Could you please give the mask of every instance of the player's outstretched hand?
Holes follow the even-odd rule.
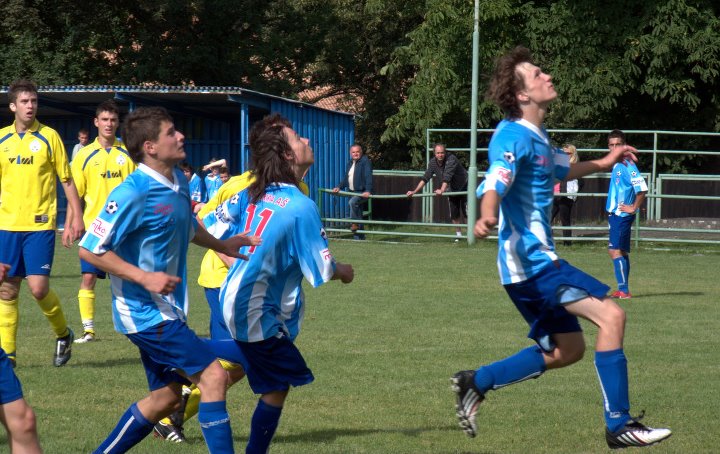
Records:
[[[333,275],[333,279],[339,279],[342,283],[347,284],[352,282],[354,278],[354,270],[351,264],[345,264],[337,262],[336,267],[335,274]]]
[[[622,162],[625,160],[629,160],[634,162],[638,162],[638,159],[636,155],[638,151],[635,147],[625,144],[626,145],[618,146],[614,147],[608,154],[612,161],[612,165],[618,162]]]
[[[495,217],[484,218],[482,216],[476,223],[474,229],[474,233],[475,237],[480,238],[484,238],[488,236],[492,230],[498,223],[498,219]]]
[[[143,276],[141,284],[145,289],[152,293],[158,293],[166,295],[174,291],[177,286],[181,281],[180,277],[167,274],[163,272],[146,272]]]
[[[259,237],[253,236],[247,236],[245,231],[245,233],[233,236],[227,239],[222,241],[223,245],[225,246],[224,250],[217,251],[231,257],[244,260],[248,260],[247,256],[239,253],[240,248],[244,246],[257,246],[261,244],[263,240]]]

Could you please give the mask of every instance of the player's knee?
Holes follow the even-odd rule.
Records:
[[[565,367],[580,361],[584,356],[586,348],[584,341],[582,339],[580,342],[576,342],[563,345],[557,348],[554,353],[554,367]]]
[[[20,440],[35,436],[37,429],[36,417],[34,412],[29,405],[25,404],[23,409],[11,418],[8,418],[7,425],[8,430],[12,435],[13,438]]]
[[[600,326],[606,330],[606,332],[612,332],[617,333],[618,336],[622,337],[625,328],[626,318],[626,314],[624,310],[610,298],[606,298],[604,301],[606,307],[603,310],[602,318]]]
[[[215,392],[221,390],[225,390],[228,384],[228,374],[218,362],[216,360],[202,372],[198,386],[203,394],[210,392]]]
[[[19,283],[12,282],[8,279],[7,281],[0,284],[0,299],[7,300],[5,301],[13,300],[17,299],[19,292]]]

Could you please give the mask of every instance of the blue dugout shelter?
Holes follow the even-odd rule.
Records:
[[[93,122],[97,105],[108,99],[115,99],[121,110],[121,121],[124,114],[142,106],[163,106],[172,114],[177,128],[186,136],[186,149],[188,161],[198,170],[213,157],[227,159],[232,175],[239,174],[249,169],[248,133],[254,122],[271,113],[279,112],[291,121],[295,129],[301,136],[309,138],[315,155],[315,163],[304,179],[310,188],[312,198],[316,200],[319,187],[334,187],[342,178],[348,157],[348,151],[354,140],[354,114],[324,109],[310,104],[237,87],[131,86],[43,86],[39,87],[38,120],[59,131],[69,154],[77,140],[77,131],[82,128],[89,129],[91,141],[98,134]],[[59,223],[64,222],[65,201],[63,191],[59,188]],[[14,120],[9,109],[2,109],[0,124],[5,125]],[[0,104],[7,106],[7,86],[0,89]],[[329,196],[324,194],[323,207],[331,207]]]

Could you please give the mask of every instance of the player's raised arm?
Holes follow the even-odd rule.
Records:
[[[615,163],[621,162],[627,159],[637,163],[637,155],[638,150],[634,147],[629,145],[624,145],[619,147],[614,148],[603,157],[595,160],[585,161],[581,161],[571,165],[565,180],[576,179],[594,173],[604,171],[609,171]]]

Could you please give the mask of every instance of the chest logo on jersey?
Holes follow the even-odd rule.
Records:
[[[114,178],[121,178],[122,176],[120,171],[109,171],[109,170],[104,173],[99,174],[103,178],[109,179]]]
[[[515,157],[513,153],[511,152],[505,152],[503,155],[504,160],[510,164],[514,163],[515,159]]]
[[[13,164],[22,165],[32,165],[34,162],[34,158],[33,156],[27,157],[23,157],[19,155],[16,157],[9,158],[9,162]]]
[[[124,156],[120,155],[116,158],[116,160],[117,164],[121,166],[125,164],[126,160]]]
[[[167,216],[173,213],[173,206],[170,204],[163,204],[159,203],[154,206],[154,214],[161,214]]]
[[[41,147],[41,144],[39,140],[35,139],[30,143],[29,148],[31,152],[36,152],[40,151]]]
[[[544,167],[548,166],[550,161],[547,156],[543,155],[538,155],[540,156],[537,156],[536,162],[539,166]]]

